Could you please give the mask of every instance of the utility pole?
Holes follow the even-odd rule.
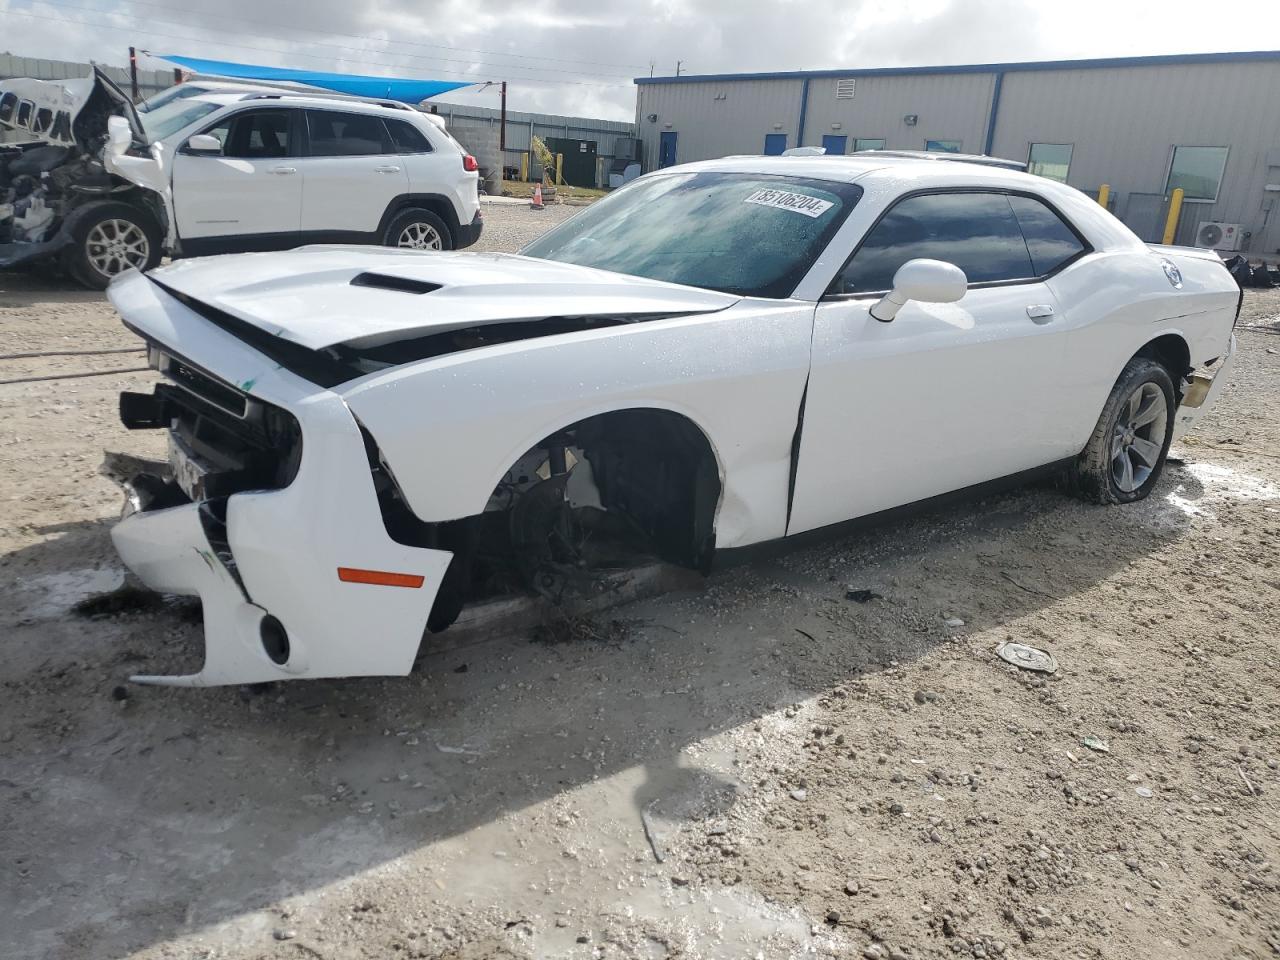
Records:
[[[677,61],[675,74],[678,78],[681,74],[681,70],[683,61]]]
[[[502,81],[500,88],[501,111],[500,122],[500,151],[503,155],[500,159],[501,163],[505,165],[506,135],[507,111],[507,81]]]
[[[129,46],[129,59],[131,90],[131,96],[134,103],[138,102],[140,98],[137,65],[137,56],[135,47]]]

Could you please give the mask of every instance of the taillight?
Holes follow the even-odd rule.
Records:
[[[463,157],[463,162],[464,170],[470,172],[474,172],[478,170],[478,163],[475,157],[469,154],[465,154]]]

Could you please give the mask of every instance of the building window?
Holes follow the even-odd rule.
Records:
[[[1186,201],[1216,202],[1228,154],[1228,147],[1186,146],[1174,146],[1166,188],[1166,194],[1177,188],[1183,188]]]
[[[1028,157],[1028,173],[1040,176],[1063,183],[1067,182],[1073,144],[1031,143]]]
[[[880,150],[885,148],[886,140],[883,138],[856,138],[854,147],[855,151],[874,150]]]
[[[925,150],[929,152],[943,152],[958,153],[961,151],[962,141],[958,140],[939,140],[929,139],[925,141]]]

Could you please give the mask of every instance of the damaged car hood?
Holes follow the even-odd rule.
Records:
[[[36,142],[75,147],[90,153],[106,138],[108,116],[122,115],[129,123],[135,143],[145,146],[147,139],[136,110],[128,96],[95,65],[89,77],[49,81],[27,77],[0,81],[0,129],[14,130]]]
[[[282,253],[242,254],[178,262],[147,275],[162,288],[248,323],[274,336],[316,351],[340,344],[367,348],[409,337],[514,321],[567,317],[678,315],[719,311],[740,300],[738,296],[568,264],[497,253],[444,252],[436,253],[356,246],[313,246]]]

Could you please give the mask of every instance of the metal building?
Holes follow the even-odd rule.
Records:
[[[1028,162],[1030,171],[1059,179],[1094,195],[1104,183],[1110,187],[1109,207],[1147,241],[1161,240],[1172,190],[1181,185],[1185,195],[1175,241],[1274,258],[1280,245],[1280,51],[973,65],[638,78],[636,119],[646,169],[727,155],[773,153],[797,146],[822,146],[839,155],[863,149],[941,150],[985,154]]]

